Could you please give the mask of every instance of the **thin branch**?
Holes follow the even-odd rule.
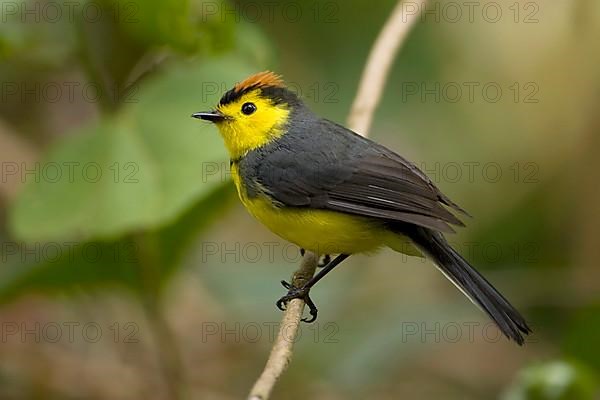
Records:
[[[389,71],[396,54],[405,40],[411,28],[419,17],[419,13],[423,8],[426,0],[404,4],[399,1],[380,33],[373,46],[362,75],[358,91],[348,119],[348,127],[364,136],[368,135],[373,115],[381,97]],[[287,305],[278,334],[264,369],[248,396],[248,400],[267,400],[270,395],[275,384],[291,361],[293,346],[296,339],[305,304],[303,300],[294,299]],[[292,281],[293,286],[300,287],[314,275],[318,261],[318,255],[311,252],[306,252],[300,267],[294,274]]]
[[[300,299],[293,299],[288,304],[281,323],[278,335],[273,346],[267,363],[261,375],[250,392],[249,400],[267,400],[275,384],[291,360],[293,345],[296,339],[299,326],[305,305],[304,301]],[[292,283],[295,287],[299,287],[310,280],[314,274],[318,263],[318,256],[311,252],[306,252],[300,267],[294,274]]]
[[[348,121],[348,125],[351,129],[364,136],[368,135],[375,110],[381,98],[389,72],[397,53],[408,36],[411,29],[419,18],[420,12],[425,8],[426,0],[405,2],[399,1],[380,33],[370,53],[360,81],[358,91],[352,106]]]

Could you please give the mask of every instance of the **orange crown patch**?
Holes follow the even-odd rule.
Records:
[[[243,91],[251,88],[272,87],[285,87],[285,84],[280,75],[278,75],[270,71],[264,71],[253,75],[240,82],[235,85],[234,90],[237,92],[243,92]]]

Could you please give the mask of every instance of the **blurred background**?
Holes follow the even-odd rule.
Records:
[[[395,2],[309,0],[296,2],[191,0],[23,1],[0,1],[0,243],[0,399],[243,399],[262,369],[282,317],[273,302],[285,292],[278,282],[289,277],[301,261],[297,248],[272,235],[241,208],[229,180],[227,156],[215,127],[190,118],[191,113],[211,108],[229,86],[252,73],[268,69],[281,73],[289,84],[317,113],[344,124],[368,53]],[[594,0],[474,1],[431,0],[394,63],[370,136],[417,163],[447,195],[475,216],[449,240],[527,317],[535,331],[523,348],[505,340],[491,323],[427,262],[384,250],[373,256],[355,256],[317,286],[311,295],[320,308],[319,321],[302,327],[291,366],[275,389],[274,398],[287,399],[597,399],[600,370],[600,246],[600,158],[600,74],[600,5]],[[406,2],[407,12],[416,12],[416,3]]]

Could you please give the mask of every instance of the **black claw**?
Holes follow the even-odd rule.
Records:
[[[292,287],[292,285],[286,281],[284,280],[281,281],[282,286],[287,289],[291,289]]]
[[[286,307],[285,308],[286,302],[282,300],[284,298],[280,299],[276,302],[276,304],[277,308],[281,311],[285,311]]]
[[[284,311],[286,308],[288,302],[294,299],[298,298],[302,299],[309,308],[309,310],[311,317],[309,318],[302,318],[303,322],[310,323],[314,322],[317,318],[318,310],[316,306],[312,300],[309,295],[309,290],[302,288],[295,288],[289,283],[285,281],[281,281],[282,285],[287,289],[288,289],[288,293],[277,301],[276,304],[279,310]]]
[[[304,299],[306,304],[309,308],[309,310],[311,317],[310,319],[304,318],[302,318],[302,321],[306,323],[311,323],[317,320],[318,309],[312,300],[308,295]]]
[[[300,253],[303,258],[304,256],[306,252],[307,251],[303,248],[300,248]]]

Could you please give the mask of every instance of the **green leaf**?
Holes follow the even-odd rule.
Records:
[[[188,247],[194,243],[198,233],[205,229],[208,225],[217,219],[228,206],[232,204],[237,197],[233,184],[227,181],[179,217],[176,222],[167,226],[159,231],[157,236],[161,246],[160,262],[161,268],[161,274],[163,282],[169,277],[182,262],[181,260]]]
[[[588,371],[577,365],[561,361],[556,361],[532,366],[527,368],[520,372],[518,378],[511,386],[503,397],[503,400],[592,400],[597,386]]]
[[[234,193],[230,182],[219,186],[210,195],[203,198],[171,224],[158,231],[129,235],[121,240],[80,242],[71,241],[22,243],[6,242],[2,244],[4,260],[3,267],[0,271],[0,303],[5,303],[25,293],[38,292],[49,294],[58,293],[72,293],[82,289],[98,288],[110,286],[130,289],[139,294],[151,295],[160,293],[168,279],[181,263],[181,258],[198,233],[217,217],[230,203]]]
[[[138,246],[134,241],[129,239],[116,241],[78,243],[74,242],[67,242],[21,243],[19,248],[13,247],[11,242],[3,244],[10,253],[4,266],[0,273],[0,302],[5,303],[25,293],[37,292],[50,293],[93,286],[118,285],[139,290],[141,282],[138,260]]]
[[[157,77],[137,92],[131,92],[128,103],[116,116],[91,127],[86,128],[57,145],[35,171],[27,176],[27,183],[10,211],[10,227],[14,235],[21,240],[37,241],[54,240],[76,236],[91,239],[111,240],[129,232],[145,229],[157,229],[172,221],[201,198],[208,195],[226,179],[227,156],[222,142],[214,126],[190,118],[192,112],[213,108],[224,89],[256,70],[247,64],[234,59],[222,59],[198,65],[194,64],[170,68],[168,73]]]
[[[226,21],[221,18],[223,7],[232,7],[223,1],[217,1],[198,3],[187,0],[118,0],[118,5],[120,13],[118,20],[122,28],[147,47],[167,46],[172,49],[184,52],[195,53],[204,50],[208,52],[220,52],[231,48],[234,43],[234,20]]]

